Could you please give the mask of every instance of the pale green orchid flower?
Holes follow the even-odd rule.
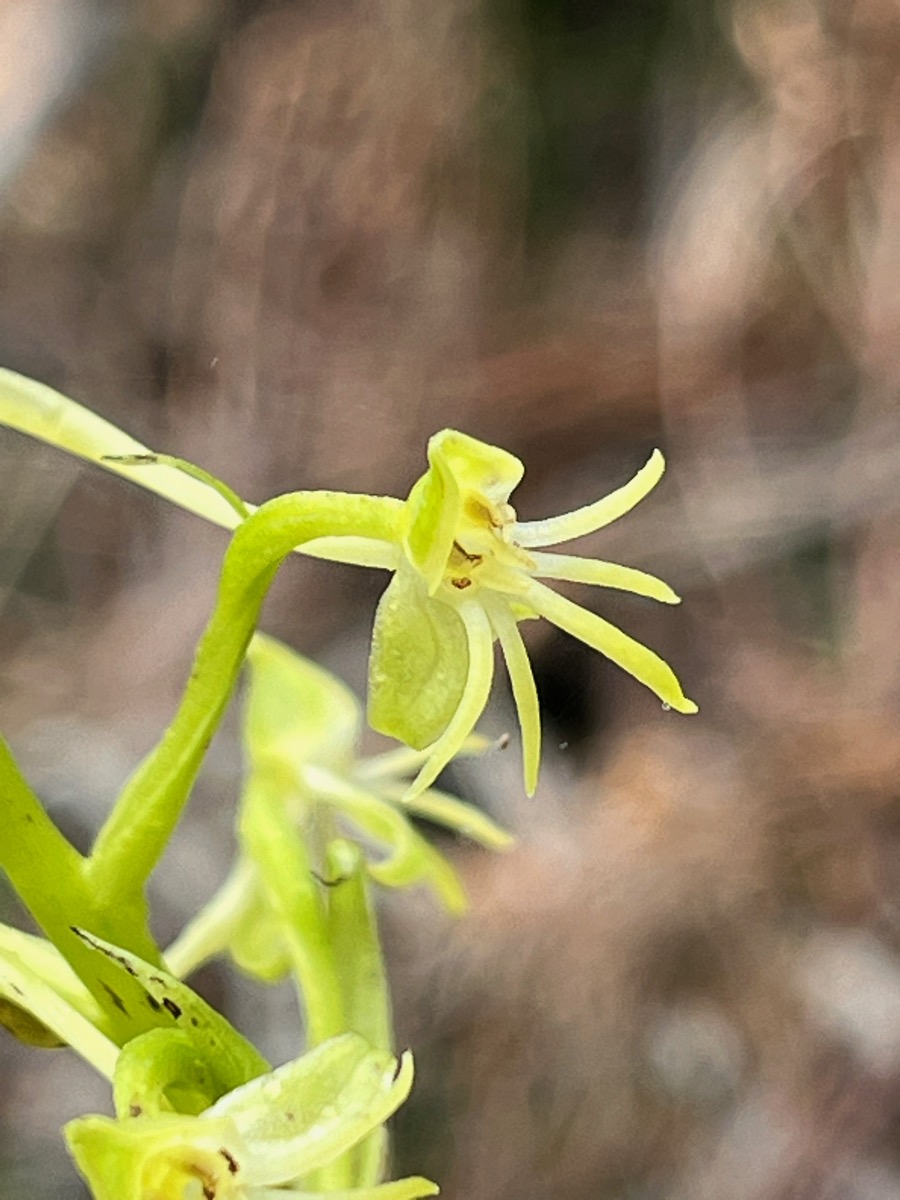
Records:
[[[248,652],[249,681],[245,703],[244,738],[248,770],[239,823],[242,853],[222,888],[182,932],[166,953],[166,962],[177,975],[186,975],[212,956],[227,950],[245,972],[269,982],[281,979],[291,966],[290,925],[280,911],[278,880],[284,876],[296,897],[299,875],[305,874],[311,908],[333,907],[353,871],[330,871],[326,859],[330,845],[348,832],[358,836],[368,853],[361,861],[372,880],[392,888],[426,883],[450,913],[465,908],[465,893],[452,864],[421,835],[410,819],[421,816],[496,851],[510,848],[513,839],[480,810],[434,787],[409,797],[409,778],[424,762],[428,754],[402,747],[363,759],[357,753],[363,725],[361,704],[351,690],[328,672],[269,636],[256,634]],[[461,746],[462,754],[476,754],[487,748],[487,740],[473,737]],[[317,916],[309,910],[301,924],[306,931]],[[298,857],[311,858],[305,870],[298,869]],[[278,831],[264,837],[267,827]]]
[[[432,1182],[416,1177],[360,1188],[331,1168],[351,1161],[348,1152],[381,1126],[408,1097],[414,1069],[408,1052],[400,1058],[374,1049],[352,1032],[330,1040],[300,1058],[231,1091],[196,1116],[167,1112],[166,1096],[154,1086],[143,1085],[137,1053],[116,1070],[117,1119],[93,1115],[72,1121],[65,1129],[70,1149],[96,1200],[355,1200],[415,1200],[438,1193]],[[146,1054],[147,1080],[155,1082],[160,1071],[152,1053]]]
[[[486,705],[494,670],[493,642],[498,639],[508,668],[522,732],[525,784],[530,795],[536,787],[540,757],[540,718],[537,695],[528,656],[518,628],[519,620],[542,616],[605,655],[657,694],[667,706],[683,713],[697,712],[697,705],[685,696],[673,671],[657,655],[598,616],[548,588],[541,580],[547,578],[611,587],[672,604],[680,599],[663,581],[631,567],[541,551],[600,529],[627,513],[657,484],[664,470],[664,458],[657,450],[630,482],[594,504],[556,518],[520,523],[508,499],[525,471],[522,463],[509,453],[449,429],[433,436],[428,445],[429,471],[414,487],[404,509],[400,541],[402,550],[394,578],[378,606],[370,665],[369,719],[373,727],[427,751],[427,758],[412,786],[413,793],[428,787],[461,747]]]
[[[546,587],[543,578],[612,587],[673,604],[679,597],[661,580],[632,568],[543,550],[599,530],[629,511],[654,488],[664,471],[664,459],[657,450],[630,482],[597,502],[560,517],[520,523],[508,500],[525,469],[514,455],[461,433],[445,429],[428,442],[429,469],[403,503],[390,498],[308,493],[305,500],[327,499],[336,535],[313,537],[298,548],[305,554],[394,571],[394,577],[378,608],[370,663],[368,715],[373,727],[427,753],[408,795],[424,792],[462,747],[485,708],[493,677],[493,642],[499,641],[510,675],[521,727],[525,783],[529,794],[536,788],[540,757],[540,714],[532,671],[518,627],[519,620],[541,616],[601,652],[654,692],[666,706],[686,714],[697,711],[669,666],[651,651],[602,618]],[[220,524],[233,528],[254,511],[225,486],[194,466],[156,455],[94,414],[48,388],[10,372],[0,371],[0,422],[113,470]],[[378,536],[352,528],[364,513]]]

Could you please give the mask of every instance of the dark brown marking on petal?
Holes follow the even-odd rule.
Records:
[[[226,1148],[222,1147],[219,1150],[220,1155],[225,1159],[230,1174],[235,1175],[238,1173],[239,1167],[238,1163]]]
[[[164,997],[162,1004],[176,1020],[182,1016],[182,1009],[169,997]]]
[[[452,578],[450,581],[453,586],[459,590],[464,590],[472,585],[472,580],[466,577],[460,577],[458,578]]]
[[[460,556],[468,562],[475,564],[481,563],[483,560],[483,555],[479,554],[471,554],[464,549],[457,541],[453,541],[453,547]]]

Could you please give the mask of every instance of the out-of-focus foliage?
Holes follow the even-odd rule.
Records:
[[[891,0],[732,0],[694,5],[382,0],[367,5],[163,0],[92,6],[72,0],[6,0],[0,33],[23,29],[2,70],[23,115],[0,111],[1,361],[61,386],[161,448],[201,461],[253,500],[287,487],[323,485],[405,495],[424,435],[445,424],[510,448],[530,464],[518,516],[568,510],[657,442],[666,446],[671,474],[651,507],[601,534],[584,551],[658,571],[690,600],[683,623],[624,606],[612,616],[689,676],[702,716],[673,731],[655,705],[551,632],[531,638],[549,755],[536,800],[521,807],[512,756],[494,755],[494,780],[472,797],[517,827],[525,846],[499,862],[457,860],[473,899],[472,918],[436,937],[433,918],[394,920],[401,1039],[416,1045],[420,1090],[402,1119],[400,1157],[441,1181],[450,1200],[770,1199],[896,1196],[900,1003],[897,861],[900,671],[895,632],[900,590],[897,252],[899,13]],[[211,597],[221,541],[94,478],[77,481],[57,519],[34,499],[73,484],[57,462],[7,437],[0,448],[18,502],[4,513],[1,716],[27,771],[77,834],[167,716]],[[297,637],[353,678],[369,633],[355,624],[380,583],[297,565],[273,596],[268,628]],[[20,1072],[4,1042],[0,1191],[64,1197],[41,1142],[59,1125],[60,1058]],[[208,896],[221,878],[199,815],[169,866]],[[227,828],[235,752],[225,738],[207,776],[204,818]],[[87,735],[102,735],[107,753],[78,757]],[[498,735],[513,719],[501,705],[492,716]]]

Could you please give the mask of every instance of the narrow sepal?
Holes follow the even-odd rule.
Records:
[[[515,526],[514,539],[518,545],[525,547],[538,547],[554,545],[575,539],[603,528],[627,513],[649,494],[663,476],[666,461],[660,451],[654,450],[649,460],[628,483],[594,503],[558,517],[530,522],[520,522]]]
[[[533,552],[536,576],[611,588],[647,597],[664,603],[675,604],[680,602],[680,598],[668,584],[652,575],[637,569],[609,562],[553,553]]]
[[[674,672],[658,655],[605,620],[535,581],[530,592],[534,605],[548,620],[609,658],[656,694],[666,704],[680,712],[688,714],[697,712],[697,705],[685,696]]]

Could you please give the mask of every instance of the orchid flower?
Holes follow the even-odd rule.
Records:
[[[272,638],[257,633],[248,652],[249,682],[244,704],[243,733],[247,770],[238,823],[240,855],[224,885],[167,950],[166,961],[175,975],[184,976],[211,957],[226,950],[244,972],[271,983],[281,978],[293,967],[305,985],[307,1010],[313,993],[322,993],[329,974],[346,965],[309,959],[315,948],[335,939],[337,926],[366,924],[365,876],[384,886],[399,888],[426,883],[450,913],[465,908],[465,894],[452,864],[417,831],[411,817],[425,817],[494,850],[508,849],[513,839],[476,808],[435,788],[407,798],[408,776],[424,762],[424,753],[399,747],[364,759],[356,754],[363,723],[360,701],[346,686],[328,672]],[[485,740],[471,737],[460,752],[478,754],[488,746]],[[353,1006],[346,994],[324,1007]],[[363,946],[369,938],[358,928],[353,940]],[[374,1028],[357,1029],[378,1044]],[[294,911],[303,896],[303,912]],[[350,898],[356,892],[355,913]]]
[[[434,435],[428,444],[429,471],[415,485],[405,505],[395,575],[379,605],[374,632],[369,681],[369,719],[374,728],[429,752],[411,790],[427,789],[459,749],[481,715],[488,698],[494,670],[493,642],[498,640],[508,668],[522,732],[525,784],[530,795],[535,790],[540,760],[540,718],[536,688],[518,621],[542,616],[605,655],[653,691],[669,707],[683,713],[697,712],[697,705],[686,697],[673,671],[657,655],[597,615],[581,607],[544,585],[544,578],[596,584],[675,604],[680,599],[665,582],[632,567],[542,551],[601,529],[629,511],[655,487],[664,470],[664,458],[657,450],[630,482],[595,503],[559,517],[520,523],[508,499],[524,473],[523,463],[509,453],[451,429]]]
[[[413,1067],[409,1053],[397,1060],[388,1052],[373,1050],[360,1036],[350,1033],[329,1041],[296,1060],[232,1090],[195,1116],[174,1113],[159,1085],[159,1052],[122,1053],[114,1081],[119,1119],[91,1115],[71,1121],[65,1129],[70,1149],[96,1200],[346,1200],[411,1200],[436,1194],[438,1189],[430,1181],[416,1177],[368,1187],[355,1187],[332,1168],[351,1161],[347,1153],[383,1124],[405,1099],[412,1085]]]
[[[314,537],[297,547],[305,554],[394,571],[394,577],[380,603],[376,618],[370,662],[368,716],[373,727],[426,754],[407,795],[422,794],[463,746],[485,708],[494,675],[493,643],[498,640],[507,665],[521,727],[525,785],[530,794],[536,787],[540,758],[540,713],[534,680],[518,622],[542,616],[603,654],[654,692],[668,707],[687,714],[697,711],[668,665],[653,652],[599,616],[545,586],[544,578],[609,587],[673,604],[680,598],[663,581],[633,568],[545,550],[601,529],[631,510],[660,481],[665,461],[657,450],[629,482],[599,501],[554,519],[520,522],[508,500],[525,469],[512,454],[461,433],[446,429],[432,437],[428,446],[429,468],[403,504],[391,498],[305,493],[305,503],[327,497],[338,534]],[[222,525],[233,528],[255,510],[205,471],[166,456],[157,456],[101,418],[48,388],[0,370],[0,422],[111,469]],[[368,531],[351,527],[361,511],[371,514]]]

